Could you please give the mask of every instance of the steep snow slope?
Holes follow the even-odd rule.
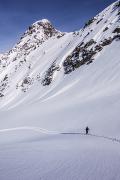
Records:
[[[102,12],[90,20],[85,24],[84,28],[77,32],[69,33],[62,33],[56,30],[48,20],[39,21],[30,26],[18,44],[9,52],[0,56],[0,77],[1,81],[0,86],[0,151],[0,179],[4,180],[23,179],[60,179],[101,180],[120,179],[119,159],[120,155],[119,146],[120,133],[119,129],[120,123],[119,117],[120,101],[120,85],[119,81],[120,73],[120,1],[117,1],[108,7]],[[88,125],[92,133],[97,135],[84,137],[83,134],[73,134],[79,132],[84,134],[84,128]],[[13,164],[11,167],[11,158]]]
[[[1,65],[0,72],[1,70],[0,79],[1,77],[0,90],[1,101],[0,105],[2,109],[3,108],[15,106],[16,101],[18,105],[22,101],[24,104],[35,96],[39,93],[39,99],[51,91],[62,82],[65,78],[65,74],[68,74],[75,70],[79,68],[86,68],[86,63],[88,65],[94,61],[98,59],[106,49],[110,48],[110,44],[119,42],[119,35],[120,31],[119,26],[120,21],[119,8],[119,1],[107,8],[101,13],[95,17],[90,20],[86,23],[84,28],[77,32],[71,33],[62,33],[56,30],[48,20],[39,21],[35,23],[27,30],[19,43],[8,53],[4,54],[1,58],[0,65]],[[81,66],[85,65],[84,67]]]

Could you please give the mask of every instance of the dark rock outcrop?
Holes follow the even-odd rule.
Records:
[[[51,84],[53,77],[53,75],[55,71],[59,71],[60,70],[59,67],[60,66],[58,66],[54,63],[53,63],[50,68],[46,71],[44,78],[42,80],[42,84],[43,86],[47,86]]]

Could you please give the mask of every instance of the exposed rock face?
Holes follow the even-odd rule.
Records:
[[[4,97],[4,96],[1,92],[0,94],[0,98]]]
[[[120,34],[120,27],[118,27],[112,32],[115,33]]]
[[[75,49],[70,56],[67,57],[63,64],[64,68],[65,74],[68,74],[75,70],[77,68],[78,68],[83,65],[87,63],[88,64],[92,62],[92,59],[93,57],[97,52],[93,50],[93,49],[92,47],[89,51],[88,47],[92,45],[94,42],[95,44],[94,40],[91,40],[88,42],[83,46],[80,45],[75,48]]]
[[[64,69],[64,73],[67,74],[71,73],[73,71],[77,68],[78,68],[83,65],[86,64],[88,65],[93,62],[94,58],[94,57],[98,52],[102,51],[102,49],[106,46],[110,45],[113,41],[113,40],[118,39],[120,40],[120,35],[116,35],[114,36],[112,37],[114,38],[109,37],[108,39],[105,39],[95,46],[89,49],[89,47],[93,45],[94,44],[95,44],[97,43],[93,40],[92,39],[83,46],[80,46],[80,45],[76,47],[74,51],[73,51],[71,55],[69,55],[63,63]]]
[[[50,68],[46,71],[44,78],[42,80],[42,84],[43,86],[50,85],[52,81],[54,72],[57,71],[61,70],[59,69],[59,65],[58,67],[55,63],[53,63]]]

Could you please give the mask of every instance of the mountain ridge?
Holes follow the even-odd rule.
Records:
[[[29,27],[18,44],[16,44],[12,50],[4,55],[0,55],[0,180],[14,180],[18,179],[25,180],[41,179],[48,180],[111,180],[120,180],[120,163],[119,159],[120,155],[120,61],[120,1],[117,1],[108,7],[96,16],[85,23],[84,27],[78,31],[67,33],[63,33],[55,29],[47,20],[39,21]],[[89,127],[89,131],[86,135],[86,127]],[[49,30],[42,27],[46,25]],[[37,39],[33,36],[37,34]]]
[[[19,96],[24,98],[24,92],[27,96],[26,92],[32,88],[34,89],[37,85],[40,90],[40,96],[52,90],[52,86],[57,86],[63,80],[65,75],[69,74],[78,69],[83,67],[83,65],[88,66],[94,62],[114,41],[119,41],[120,37],[120,26],[119,28],[120,17],[119,13],[120,9],[120,1],[117,1],[111,5],[104,10],[93,18],[89,20],[81,30],[69,33],[64,33],[59,31],[54,28],[49,20],[45,19],[36,22],[31,25],[21,38],[20,42],[16,44],[12,50],[5,54],[0,56],[0,92],[1,102],[0,106],[3,107],[3,102],[9,100],[10,105],[15,98],[16,96],[19,100]],[[15,96],[15,97],[11,98],[13,91]],[[39,91],[37,89],[35,94]],[[44,85],[45,87],[45,93],[44,90]]]

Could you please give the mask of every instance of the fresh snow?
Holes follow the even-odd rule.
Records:
[[[0,180],[92,180],[120,180],[120,118],[120,39],[120,33],[112,33],[116,28],[120,26],[120,18],[118,14],[120,10],[116,5],[118,1],[108,7],[94,18],[94,21],[89,26],[73,33],[63,33],[55,29],[49,21],[44,19],[33,24],[25,33],[18,44],[16,44],[10,52],[4,54],[0,54]],[[94,40],[94,43],[87,47],[87,51],[91,49],[95,49],[97,45],[101,45],[108,38],[113,38],[112,42],[107,45],[103,45],[101,50],[94,55],[92,63],[83,65],[73,71],[69,74],[65,74],[64,66],[63,65],[68,56],[71,56],[74,63],[74,50],[82,43],[87,44],[90,40]],[[58,69],[53,72],[52,79],[49,85],[43,86],[42,81],[46,76],[49,69],[54,64]],[[90,135],[85,135],[85,126],[90,127]],[[79,59],[83,55],[79,53]],[[119,37],[114,39],[115,34]]]
[[[39,22],[45,23],[49,23],[51,22],[47,19],[43,19],[39,21],[37,21],[33,24],[37,24]]]

